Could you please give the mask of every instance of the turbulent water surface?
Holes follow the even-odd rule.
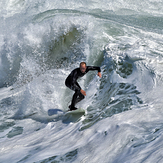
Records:
[[[0,5],[0,162],[5,163],[53,163],[63,162],[86,163],[159,163],[163,162],[163,102],[162,98],[163,94],[163,59],[163,5],[162,0],[146,0],[142,1],[120,0],[84,1],[72,0],[68,1],[64,0],[57,1],[51,0],[1,0]],[[79,80],[81,87],[86,91],[87,95],[85,99],[76,106],[86,110],[85,115],[75,118],[66,119],[64,113],[67,109],[72,97],[73,91],[67,89],[64,83],[67,76],[74,68],[78,67],[81,61],[85,61],[89,65],[101,66],[102,78],[97,77],[97,72],[92,71]]]

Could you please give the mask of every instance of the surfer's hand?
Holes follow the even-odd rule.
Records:
[[[85,91],[81,89],[80,92],[85,96],[86,96],[86,92]]]
[[[101,72],[97,72],[99,73],[97,75],[101,78],[102,77]]]

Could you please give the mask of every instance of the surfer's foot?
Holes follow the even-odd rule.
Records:
[[[73,107],[72,108],[70,104],[69,107],[70,111],[75,110],[77,110],[79,108]]]

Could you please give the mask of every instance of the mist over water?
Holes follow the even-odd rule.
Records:
[[[162,29],[163,23],[163,7],[162,2],[157,0],[151,1],[148,0],[132,2],[119,0],[114,2],[112,1],[50,1],[38,0],[34,2],[27,0],[13,0],[5,1],[0,2],[0,50],[0,162],[7,163],[12,161],[14,163],[34,162],[41,163],[64,162],[91,162],[116,163],[120,162],[127,163],[131,163],[162,162],[163,129],[163,104],[162,100],[163,90],[163,75],[162,71],[163,65],[163,33]],[[79,66],[80,61],[84,61],[89,65],[100,66],[102,71],[102,78],[97,77],[97,72],[91,71],[78,81],[82,88],[86,91],[87,95],[85,99],[77,104],[77,107],[85,109],[85,115],[71,119],[66,119],[64,112],[68,110],[68,106],[74,93],[66,87],[64,83],[66,78],[72,70]]]

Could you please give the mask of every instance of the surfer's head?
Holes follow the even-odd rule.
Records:
[[[86,63],[85,62],[81,62],[80,65],[80,71],[83,73],[85,73],[86,69]]]

